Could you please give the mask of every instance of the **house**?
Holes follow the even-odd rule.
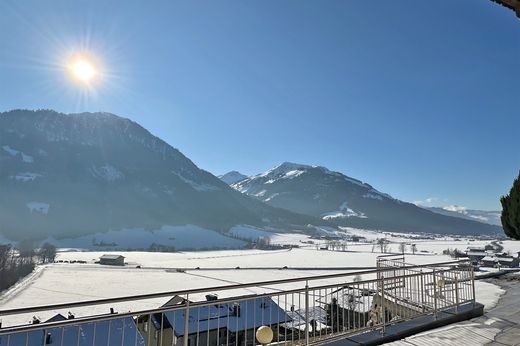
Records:
[[[54,327],[43,330],[37,330],[26,332],[21,332],[0,336],[0,346],[15,345],[38,346],[59,346],[66,345],[89,346],[104,346],[109,345],[132,346],[145,346],[145,342],[141,335],[136,329],[136,325],[131,317],[125,317],[108,320],[104,320],[96,322],[81,323],[59,327]],[[63,315],[57,315],[45,322],[57,322],[66,319]]]
[[[485,257],[489,254],[488,253],[483,245],[482,247],[479,246],[471,246],[466,249],[466,256],[470,259],[472,263],[477,264]]]
[[[510,256],[504,253],[501,254],[489,255],[485,257],[481,260],[481,266],[486,267],[498,268],[503,267],[508,268],[519,267],[519,258]]]
[[[278,332],[278,325],[290,321],[290,317],[269,297],[263,297],[248,299],[233,303],[225,303],[219,304],[215,296],[207,295],[207,301],[215,301],[214,305],[198,306],[193,302],[194,306],[189,308],[188,325],[185,329],[185,309],[172,310],[149,316],[139,317],[137,322],[139,330],[146,340],[150,340],[149,346],[161,346],[182,345],[187,337],[189,346],[200,345],[230,344],[235,345],[253,345],[255,339],[254,330],[263,325],[271,326],[275,334],[275,340]]]
[[[103,265],[109,265],[124,266],[124,259],[125,257],[121,255],[117,255],[105,254],[100,257],[100,259],[99,263]]]

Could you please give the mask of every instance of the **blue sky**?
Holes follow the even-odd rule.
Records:
[[[499,209],[499,196],[507,192],[520,167],[518,136],[520,123],[520,22],[512,12],[488,0],[426,1],[294,1],[59,1],[2,1],[0,5],[0,110],[49,108],[64,112],[105,111],[131,118],[187,155],[200,167],[219,175],[231,169],[252,175],[285,161],[322,165],[367,182],[384,192],[408,201],[431,200],[430,205],[457,204],[479,209]],[[67,59],[80,50],[95,56],[104,77],[88,88],[72,80],[65,70]]]

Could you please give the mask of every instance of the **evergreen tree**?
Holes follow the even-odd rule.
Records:
[[[518,176],[515,180],[511,189],[508,195],[501,197],[502,211],[501,217],[501,221],[505,234],[510,237],[516,239],[520,239],[520,171]]]

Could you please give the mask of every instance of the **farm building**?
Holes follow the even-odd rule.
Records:
[[[103,265],[109,265],[124,266],[124,259],[125,257],[121,255],[113,255],[105,254],[100,257],[100,259],[99,263]]]

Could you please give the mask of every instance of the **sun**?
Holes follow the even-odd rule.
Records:
[[[76,78],[80,80],[85,82],[89,82],[94,76],[96,72],[92,64],[88,61],[81,59],[79,59],[73,63],[73,73]]]
[[[90,59],[83,57],[74,57],[71,61],[69,65],[69,69],[72,77],[79,81],[83,83],[89,84],[96,76],[98,72],[94,64]]]

